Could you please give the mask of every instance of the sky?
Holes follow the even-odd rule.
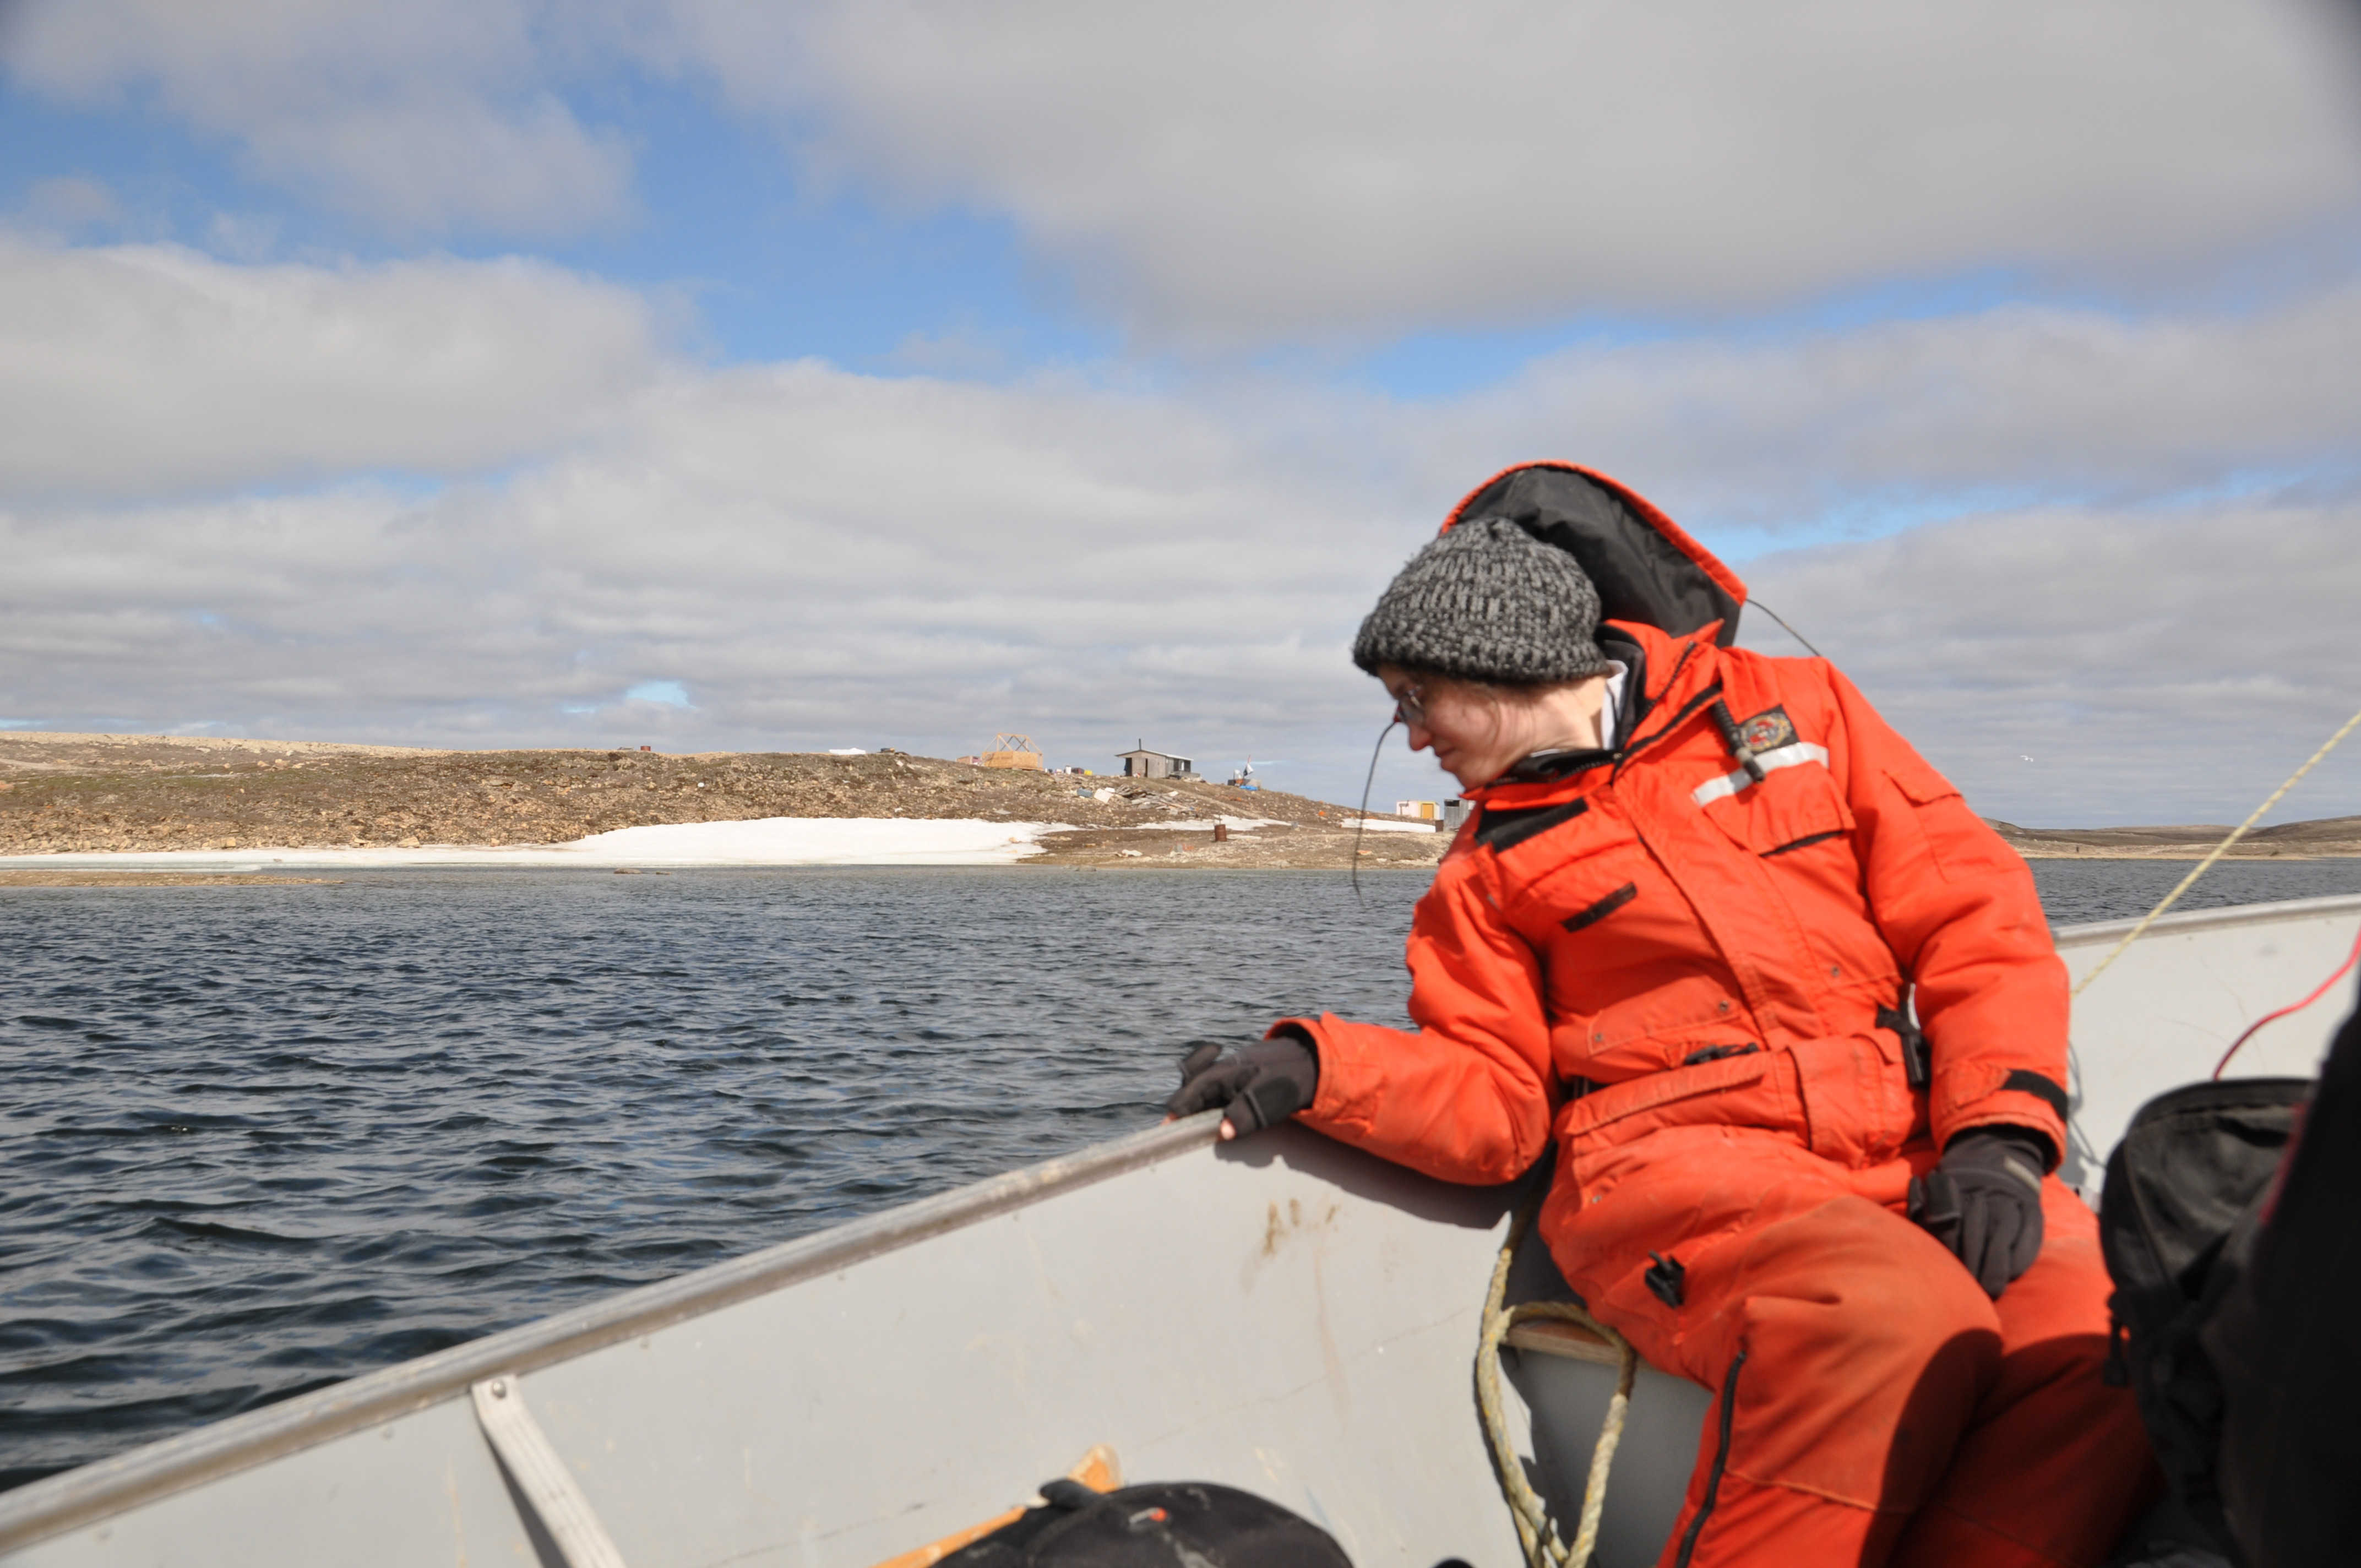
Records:
[[[978,751],[1010,729],[1090,768],[1138,742],[1329,799],[1356,799],[1389,707],[1347,655],[1359,617],[1461,495],[1509,463],[1565,457],[1610,471],[1660,503],[1850,675],[1986,816],[2044,826],[2238,820],[2361,703],[2361,21],[2325,0],[2054,0],[1248,5],[536,0],[0,0],[0,727],[455,745]],[[2278,819],[2361,813],[2360,740],[2307,781]],[[1375,776],[1378,802],[1454,793],[1395,731]],[[1741,641],[1775,654],[1801,648],[1753,612]]]

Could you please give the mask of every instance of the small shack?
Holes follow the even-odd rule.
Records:
[[[1130,777],[1193,781],[1198,778],[1191,759],[1148,750],[1143,746],[1117,754],[1124,764],[1124,775]]]

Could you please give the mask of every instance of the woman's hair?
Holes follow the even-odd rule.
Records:
[[[1419,685],[1444,681],[1500,697],[1541,696],[1552,691],[1579,685],[1607,672],[1575,676],[1521,680],[1488,676],[1473,676],[1426,667],[1400,663],[1392,665]]]

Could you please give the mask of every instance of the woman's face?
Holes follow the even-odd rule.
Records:
[[[1499,776],[1532,749],[1514,707],[1492,689],[1441,676],[1414,676],[1396,666],[1380,665],[1378,674],[1408,729],[1411,748],[1414,751],[1432,750],[1438,763],[1466,789],[1481,786]]]

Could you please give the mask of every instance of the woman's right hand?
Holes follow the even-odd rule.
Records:
[[[1226,1111],[1219,1134],[1224,1141],[1261,1130],[1312,1104],[1316,1092],[1319,1062],[1308,1040],[1298,1032],[1292,1031],[1229,1049],[1216,1042],[1197,1042],[1181,1062],[1181,1085],[1166,1103],[1168,1121],[1218,1107]]]

